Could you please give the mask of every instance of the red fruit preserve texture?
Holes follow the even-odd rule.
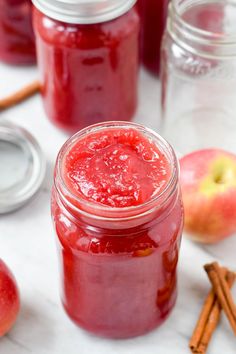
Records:
[[[107,221],[101,218],[93,221],[80,213],[83,204],[87,203],[86,211],[93,215],[97,213],[96,207],[108,207],[102,216],[107,218],[110,211],[120,207],[117,215],[123,218],[127,217],[131,207],[141,207],[162,194],[171,178],[171,167],[167,158],[155,143],[135,129],[129,128],[125,130],[118,127],[88,134],[71,145],[62,161],[62,177],[73,198],[67,197],[77,208],[76,212],[63,202],[54,188],[52,199],[52,213],[59,242],[58,247],[62,266],[62,301],[67,312],[73,321],[82,327],[98,335],[116,338],[125,338],[144,334],[162,323],[173,307],[176,299],[176,270],[183,218],[182,205],[178,190],[175,191],[165,206],[156,209],[147,216],[137,214],[135,219]]]
[[[70,151],[65,160],[65,180],[67,185],[73,194],[85,198],[86,200],[117,208],[124,207],[136,206],[144,203],[156,194],[161,192],[170,178],[170,169],[166,157],[157,149],[156,145],[143,137],[140,133],[135,130],[130,129],[125,132],[117,129],[117,130],[108,130],[104,133],[100,134],[96,133],[90,135],[82,140],[77,142]]]
[[[166,22],[167,13],[167,9],[169,0],[138,0],[138,9],[140,14],[141,20],[141,58],[143,62],[147,69],[155,75],[159,75],[160,65],[160,54],[161,42]]]
[[[21,65],[34,64],[36,60],[34,35],[32,25],[32,18],[31,14],[32,10],[32,5],[30,0],[0,0],[0,60],[10,64]]]
[[[84,25],[63,23],[49,18],[35,9],[34,14],[34,23],[37,41],[38,62],[43,86],[43,99],[46,112],[51,121],[60,128],[70,132],[75,132],[89,125],[103,121],[114,120],[131,120],[136,110],[137,102],[138,56],[139,17],[135,9],[131,9],[129,12],[118,18],[104,23]]]

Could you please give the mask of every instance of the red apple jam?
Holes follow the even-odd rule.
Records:
[[[0,0],[0,60],[10,64],[22,65],[27,64],[31,64],[35,63],[35,44],[33,31],[32,24],[32,18],[31,13],[32,9],[31,0]]]
[[[141,335],[155,328],[164,321],[175,304],[176,296],[176,273],[183,220],[183,213],[178,178],[178,168],[175,155],[171,147],[157,134],[137,124],[117,122],[97,124],[81,131],[68,140],[59,153],[55,170],[55,181],[52,196],[52,214],[57,236],[61,271],[62,293],[62,301],[68,315],[76,324],[98,335],[115,338],[125,338]]]
[[[159,75],[160,63],[160,53],[161,41],[166,21],[168,2],[170,0],[138,0],[138,6],[141,19],[141,54],[142,60],[147,69],[155,75]]]
[[[34,14],[34,24],[36,33],[38,60],[43,88],[43,99],[46,112],[51,121],[61,129],[71,132],[75,132],[84,127],[101,121],[114,120],[130,120],[134,115],[137,104],[138,53],[139,18],[135,9],[133,8],[123,15],[109,21],[93,24],[76,24],[61,22],[48,17],[35,9]]]

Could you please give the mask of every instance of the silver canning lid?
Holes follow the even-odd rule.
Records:
[[[7,213],[19,208],[27,202],[39,189],[44,179],[46,168],[46,163],[40,147],[32,135],[24,129],[9,123],[1,121],[0,124],[0,214]]]
[[[120,16],[128,11],[135,4],[137,0],[32,0],[35,7],[39,9],[41,12],[50,17],[57,20],[68,23],[81,24],[89,24],[105,22],[111,20]]]

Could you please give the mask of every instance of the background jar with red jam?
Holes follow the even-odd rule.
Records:
[[[75,132],[86,126],[103,121],[114,120],[131,120],[135,112],[137,104],[138,53],[139,17],[134,7],[136,0],[83,1],[79,0],[69,3],[57,0],[34,0],[35,9],[34,14],[34,26],[36,34],[38,64],[40,69],[43,88],[43,99],[46,112],[53,123],[64,130],[71,132]]]
[[[36,60],[35,49],[35,42],[32,24],[32,5],[30,0],[0,0],[0,60],[8,64],[23,65],[34,64]]]
[[[60,151],[56,164],[54,186],[52,194],[52,215],[57,237],[58,250],[61,272],[62,302],[69,317],[78,325],[85,329],[98,335],[115,338],[125,338],[141,335],[155,328],[164,322],[175,304],[177,277],[176,273],[183,222],[183,213],[179,183],[178,165],[175,154],[167,142],[154,132],[137,124],[117,122],[111,122],[93,126],[83,130],[75,135],[67,141]],[[129,129],[146,138],[148,142],[152,141],[157,146],[160,156],[165,156],[170,174],[164,189],[143,204],[122,208],[118,208],[97,203],[79,197],[71,192],[66,181],[68,176],[65,171],[66,161],[72,162],[79,150],[81,158],[85,158],[91,149],[97,148],[96,138],[91,140],[91,134],[98,133],[105,144],[107,133],[112,129],[121,129],[120,140],[129,133]],[[86,169],[87,173],[99,175],[102,171],[100,167],[105,168],[99,156],[104,152],[100,152],[95,167]],[[137,140],[136,133],[130,133],[130,138],[138,149],[142,149],[142,141]],[[86,146],[81,148],[75,145],[82,139],[88,139]],[[85,179],[83,188],[89,187]],[[144,159],[152,158],[145,153]],[[105,193],[109,188],[108,184],[104,189]],[[128,164],[133,164],[129,159]],[[105,177],[102,182],[107,182]],[[123,154],[121,160],[125,160]],[[119,149],[123,148],[118,144]]]
[[[141,58],[143,63],[148,70],[152,73],[157,76],[159,75],[160,65],[160,52],[161,42],[166,22],[167,13],[167,9],[169,0],[138,0],[138,8],[141,19]]]

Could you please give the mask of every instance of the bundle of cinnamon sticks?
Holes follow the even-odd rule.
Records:
[[[236,276],[236,274],[226,268],[220,267],[218,263],[214,261],[214,263],[205,265],[204,268],[212,285],[212,289],[209,293],[204,303],[200,316],[189,344],[192,353],[199,354],[205,354],[214,331],[220,319],[221,310],[223,310],[227,317],[234,333],[236,336],[236,306],[233,300],[232,295],[230,290],[234,283]]]

